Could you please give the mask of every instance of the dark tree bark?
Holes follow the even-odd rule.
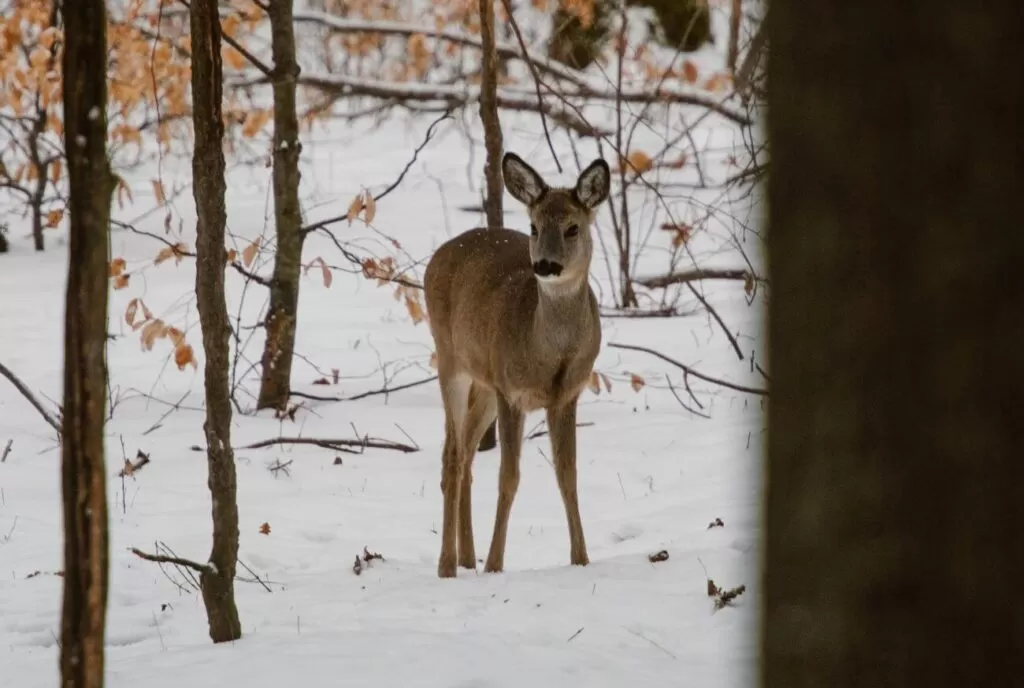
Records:
[[[225,163],[223,148],[221,33],[217,0],[192,0],[190,16],[193,113],[195,140],[193,159],[193,193],[197,210],[196,289],[205,358],[204,372],[206,407],[205,434],[207,442],[208,482],[212,500],[213,540],[209,561],[213,567],[201,573],[200,582],[208,619],[210,638],[216,643],[241,638],[241,627],[234,597],[234,581],[239,543],[236,473],[230,435],[232,413],[228,379],[230,330],[224,290],[225,258]]]
[[[63,5],[66,34],[62,61],[65,146],[68,161],[70,238],[65,317],[64,381],[61,466],[64,521],[64,570],[60,653],[61,686],[65,688],[100,688],[104,681],[104,645],[109,567],[108,519],[104,446],[106,390],[106,327],[108,304],[108,238],[111,196],[114,186],[106,149],[107,65],[106,12],[103,0],[81,0]]]
[[[277,247],[274,272],[270,287],[270,301],[266,322],[266,338],[262,360],[262,378],[257,408],[286,409],[290,391],[290,378],[294,353],[301,272],[301,257],[304,239],[298,189],[300,176],[298,165],[301,148],[296,107],[296,83],[300,70],[297,63],[292,15],[293,0],[275,0],[268,4],[272,33],[274,115],[274,139],[273,178]]]
[[[488,228],[503,228],[503,200],[504,188],[501,166],[503,151],[503,138],[497,104],[497,87],[498,61],[496,47],[494,0],[480,0],[482,55],[482,70],[480,112],[484,130],[486,155],[485,170],[485,183],[486,193],[484,205]],[[496,424],[492,423],[481,440],[478,451],[486,451],[496,447]]]
[[[1024,253],[1022,169],[1019,140],[1024,106],[1024,49],[1019,4],[933,0],[925,7],[912,3],[773,0],[768,20],[770,49],[768,129],[772,152],[769,251],[772,286],[769,331],[772,395],[769,414],[766,558],[762,638],[763,684],[766,688],[1017,686],[1024,671],[1024,608],[1018,587],[1024,575],[1024,450],[1024,377],[1021,257]]]

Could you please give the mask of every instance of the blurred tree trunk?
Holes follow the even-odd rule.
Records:
[[[654,33],[660,42],[673,49],[678,49],[683,52],[694,52],[713,39],[711,28],[708,0],[626,0],[627,6],[647,7],[653,10],[657,19]]]
[[[551,15],[551,37],[548,43],[548,57],[576,69],[585,69],[597,59],[607,45],[610,37],[611,20],[618,4],[614,0],[593,0],[592,15],[588,16],[586,21],[582,21],[578,11],[573,11],[565,0],[561,0]]]
[[[1018,144],[1024,106],[1024,47],[1018,4],[933,0],[924,8],[913,4],[773,1],[768,19],[770,55],[768,129],[772,150],[769,251],[772,285],[769,331],[772,395],[769,414],[762,684],[768,688],[849,688],[1019,685],[1024,668],[1024,607],[1017,587],[1024,576],[1024,449],[1024,357],[1024,295],[1019,266],[1024,253],[1022,167]]]
[[[106,149],[107,65],[106,9],[103,0],[80,0],[63,6],[66,34],[62,61],[64,122],[69,182],[70,240],[65,316],[64,378],[61,467],[64,523],[64,566],[60,656],[61,686],[65,688],[100,688],[104,683],[104,646],[109,568],[108,519],[104,446],[106,391],[106,327],[108,304],[108,239],[111,196],[114,186]]]
[[[230,330],[224,290],[225,256],[225,163],[223,148],[221,33],[217,0],[192,0],[191,13],[193,125],[195,133],[193,161],[193,192],[197,213],[197,253],[196,291],[205,357],[204,374],[206,407],[205,434],[207,442],[208,482],[212,500],[213,540],[209,562],[213,565],[199,577],[208,619],[210,638],[216,643],[241,638],[241,627],[234,596],[234,581],[239,543],[236,474],[230,432],[232,413],[228,379]]]
[[[300,71],[297,63],[291,0],[275,0],[268,5],[272,33],[274,121],[273,185],[277,244],[274,272],[270,287],[270,302],[265,324],[266,338],[262,360],[262,377],[257,408],[286,409],[290,394],[290,380],[294,353],[301,272],[301,261],[304,238],[299,200],[299,159],[301,151],[296,103],[296,81]]]
[[[503,199],[504,187],[501,166],[503,151],[503,138],[497,104],[498,62],[496,48],[496,33],[494,0],[480,0],[482,50],[482,73],[480,111],[484,132],[486,155],[485,169],[486,191],[484,203],[487,224],[488,228],[503,228]],[[481,440],[478,450],[485,451],[496,447],[496,424],[492,423]]]

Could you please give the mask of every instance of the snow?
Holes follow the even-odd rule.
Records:
[[[236,450],[242,561],[265,582],[235,582],[243,638],[217,647],[208,638],[202,601],[178,571],[135,558],[128,547],[154,552],[159,541],[193,562],[209,558],[211,524],[205,455],[189,447],[203,444],[202,355],[191,259],[152,264],[161,244],[115,229],[111,255],[124,257],[133,276],[129,288],[111,292],[109,362],[115,407],[106,431],[111,568],[107,636],[107,686],[247,685],[452,687],[682,685],[712,688],[749,685],[754,681],[759,590],[759,502],[764,416],[760,398],[692,382],[709,420],[683,410],[663,380],[666,372],[684,395],[680,373],[651,356],[603,347],[596,367],[612,378],[611,393],[583,394],[578,439],[580,505],[591,565],[571,568],[567,527],[544,436],[525,441],[502,575],[464,570],[453,581],[436,578],[441,509],[440,474],[443,416],[436,382],[347,402],[305,402],[292,422],[261,414],[234,414],[231,443],[237,447],[280,435],[314,437],[376,436],[419,445],[415,453],[374,450],[351,456],[308,445]],[[0,448],[12,437],[12,451],[0,468],[0,669],[4,685],[33,688],[56,684],[61,593],[62,527],[59,457],[52,430],[6,380],[0,379]],[[312,394],[348,396],[429,377],[432,344],[426,324],[414,325],[391,289],[338,269],[328,289],[313,269],[302,282],[294,388]],[[66,243],[50,240],[46,253],[32,253],[24,225],[11,225],[12,254],[0,257],[1,358],[50,408],[61,392]],[[478,203],[483,153],[477,128],[472,157],[457,124],[451,123],[426,147],[398,190],[378,202],[374,227],[400,241],[399,264],[425,258],[438,244],[482,221],[455,208]],[[392,118],[377,128],[345,124],[303,135],[302,195],[307,222],[342,214],[362,187],[377,193],[393,181],[422,139],[428,121]],[[603,341],[650,346],[714,376],[753,386],[764,384],[750,369],[750,354],[764,362],[760,299],[748,307],[740,282],[704,284],[703,291],[739,338],[747,360],[740,361],[706,312],[683,318],[606,318]],[[168,158],[130,173],[136,203],[115,212],[117,218],[164,237],[163,212],[149,212],[150,180],[161,174],[166,188],[186,189],[170,202],[193,247],[195,218],[190,191],[190,161]],[[229,174],[228,223],[238,253],[261,233],[273,236],[269,168],[234,166]],[[155,315],[186,331],[201,367],[178,372],[166,341],[145,352],[123,318],[126,305],[140,296]],[[475,458],[473,505],[477,555],[486,557],[495,512],[498,456],[495,450]],[[534,120],[503,115],[507,150],[517,151],[552,183],[573,183],[575,166],[559,177]],[[265,291],[227,270],[228,313],[251,325],[264,303]],[[353,251],[386,255],[397,250],[360,220],[332,227]],[[721,238],[698,233],[692,247],[705,267],[743,265],[743,258]],[[259,361],[263,334],[257,329],[245,348],[239,399],[249,409],[259,381],[247,361]],[[747,586],[736,606],[716,611],[706,593],[705,570],[720,587]],[[347,266],[330,240],[314,233],[303,258]],[[712,117],[696,137],[721,151],[736,138],[722,121]],[[129,460],[141,449],[152,461],[135,475],[121,480],[122,443]],[[591,278],[605,306],[613,290],[598,253]],[[641,259],[638,274],[665,272],[664,252],[651,248]],[[528,224],[521,206],[506,194],[507,223],[522,231]],[[366,547],[385,556],[353,574],[353,561]],[[707,162],[706,174],[726,177],[724,153]],[[337,367],[339,385],[311,384]],[[652,208],[632,203],[638,220],[650,221]],[[628,384],[633,372],[648,382],[638,393]],[[556,142],[565,162],[572,159],[563,134]],[[647,556],[664,548],[671,558],[652,564]],[[267,470],[274,460],[292,461],[285,472]],[[535,412],[525,422],[531,432],[544,415]],[[271,267],[261,257],[252,268],[265,275]],[[581,143],[584,166],[596,151]],[[652,246],[668,245],[656,231]]]

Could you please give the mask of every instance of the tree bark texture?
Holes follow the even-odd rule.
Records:
[[[480,0],[482,55],[482,68],[480,113],[483,126],[486,152],[485,173],[485,185],[486,193],[484,204],[487,228],[503,228],[503,201],[504,187],[501,166],[503,151],[503,138],[497,103],[498,61],[496,47],[496,32],[494,0]],[[478,447],[478,451],[487,451],[496,447],[496,423],[492,423],[486,431]]]
[[[66,688],[100,688],[104,682],[104,645],[109,567],[108,518],[105,465],[106,333],[108,302],[108,236],[113,179],[106,150],[107,64],[106,14],[103,0],[81,0],[63,5],[66,34],[62,61],[65,140],[68,167],[70,236],[65,318],[64,380],[61,466],[64,521],[64,570],[60,651],[61,687]]]
[[[1024,417],[1024,284],[1020,279],[1024,168],[1019,143],[1024,111],[1024,44],[1019,4],[933,0],[924,6],[908,3],[773,0],[769,17],[769,138],[773,156],[769,187],[769,252],[772,286],[769,327],[772,392],[769,421],[762,655],[765,688],[860,688],[1018,685],[1024,672],[1024,606],[1018,587],[1024,575]]]
[[[268,5],[272,32],[274,119],[273,183],[277,245],[274,272],[270,288],[270,301],[266,323],[266,338],[262,360],[262,378],[257,408],[286,409],[290,393],[290,378],[294,354],[301,273],[301,258],[304,238],[299,197],[299,159],[301,152],[296,105],[296,82],[300,72],[297,62],[292,14],[293,0],[275,0]]]
[[[204,430],[207,442],[208,482],[212,500],[213,540],[209,561],[212,567],[201,574],[200,583],[208,618],[210,638],[216,643],[241,638],[241,627],[234,597],[234,581],[239,543],[236,473],[230,436],[231,408],[228,376],[229,362],[229,323],[224,290],[225,258],[225,162],[223,150],[221,31],[218,16],[217,0],[192,0],[191,13],[193,122],[195,134],[193,161],[193,191],[197,212],[197,257],[196,290],[205,357],[204,372],[206,407]]]

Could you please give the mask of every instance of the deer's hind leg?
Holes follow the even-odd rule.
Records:
[[[442,472],[441,487],[443,498],[442,543],[438,566],[438,577],[455,577],[457,562],[457,532],[460,507],[459,503],[464,464],[459,441],[463,433],[468,410],[471,379],[468,375],[453,371],[439,362],[439,376],[445,416],[445,440],[442,461]]]
[[[458,566],[469,569],[476,569],[476,561],[472,522],[472,502],[471,495],[473,459],[483,435],[496,418],[497,410],[497,401],[495,392],[482,386],[478,383],[474,383],[470,390],[467,413],[462,436],[462,462],[463,466],[460,487],[458,540]]]

